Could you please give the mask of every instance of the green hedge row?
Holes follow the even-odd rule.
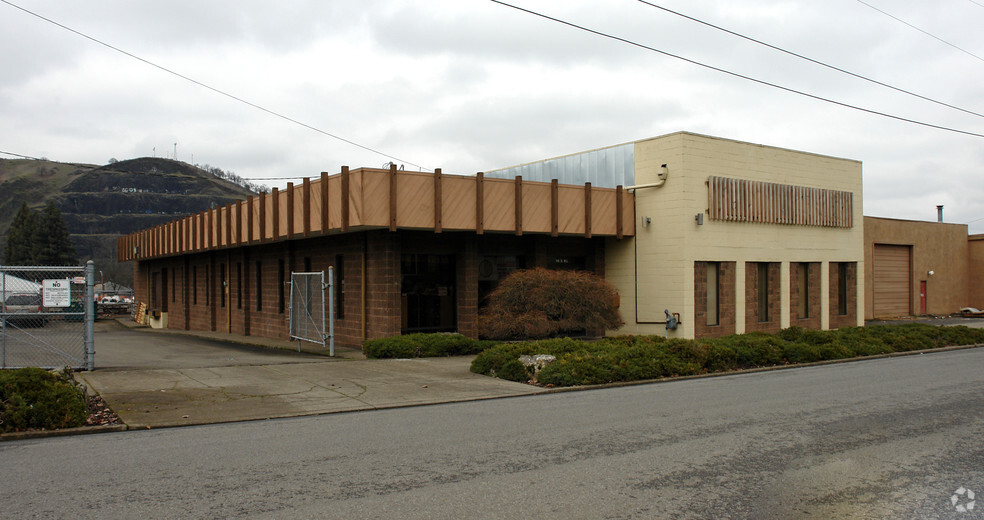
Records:
[[[964,327],[939,327],[917,324],[845,328],[831,331],[808,330],[796,327],[785,329],[777,334],[750,333],[719,338],[694,340],[666,339],[660,336],[625,336],[605,338],[595,343],[565,338],[504,344],[486,350],[478,355],[471,365],[471,372],[522,382],[530,380],[532,376],[517,358],[522,355],[549,354],[556,356],[557,360],[540,371],[536,380],[542,385],[569,386],[652,379],[769,366],[830,360],[950,346],[984,343],[984,330]]]
[[[473,355],[500,343],[496,341],[487,341],[472,339],[459,334],[448,334],[440,333],[434,334],[417,333],[405,335],[371,340],[366,340],[363,344],[362,349],[367,358],[400,358],[435,357],[461,355]]]
[[[37,368],[25,368],[14,370],[0,370],[0,432],[24,431],[31,429],[54,429],[80,426],[85,423],[88,414],[85,396],[67,377]]]

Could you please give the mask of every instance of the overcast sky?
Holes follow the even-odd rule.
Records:
[[[984,233],[984,139],[885,118],[771,88],[553,22],[485,0],[409,1],[368,0],[266,1],[0,0],[0,77],[1,151],[37,157],[94,164],[157,154],[181,160],[215,166],[269,186],[286,186],[287,178],[336,173],[341,165],[379,167],[391,160],[411,170],[441,168],[448,173],[473,173],[679,131],[693,132],[863,161],[865,215],[935,221],[937,204],[944,204],[946,221],[970,224],[970,233]],[[805,0],[651,0],[658,5],[911,92],[984,115],[984,0],[864,0],[809,1]],[[511,3],[712,66],[859,107],[984,135],[984,117],[954,110],[811,64],[633,0],[516,0]],[[10,3],[228,94],[385,155],[350,144],[226,97],[17,9]],[[873,6],[930,34],[911,28]]]

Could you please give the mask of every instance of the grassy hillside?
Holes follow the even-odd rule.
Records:
[[[132,287],[132,265],[116,263],[116,239],[120,236],[247,197],[253,193],[239,185],[219,178],[197,167],[181,162],[158,158],[139,158],[101,166],[63,163],[41,160],[15,159],[0,159],[0,260],[6,240],[6,233],[23,200],[32,208],[39,209],[52,200],[61,211],[81,261],[92,259],[105,280]]]

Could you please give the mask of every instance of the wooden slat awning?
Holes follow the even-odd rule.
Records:
[[[477,233],[546,234],[554,236],[614,237],[633,236],[635,228],[633,194],[622,189],[525,181],[520,177],[509,179],[441,174],[440,170],[430,173],[363,168],[352,170],[344,166],[338,174],[320,176],[286,188],[206,211],[118,238],[118,261],[147,259],[322,235],[374,229],[403,229],[428,230],[438,233],[450,231],[471,231]]]
[[[712,176],[707,179],[709,218],[716,220],[793,225],[848,228],[853,227],[853,192]]]

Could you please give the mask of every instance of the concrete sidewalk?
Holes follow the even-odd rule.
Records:
[[[96,335],[96,370],[76,374],[99,394],[130,428],[152,428],[250,420],[397,407],[526,395],[542,392],[541,388],[477,375],[468,371],[472,357],[431,358],[407,360],[360,360],[361,352],[352,351],[335,358],[246,345],[251,338],[235,338],[239,343],[221,342],[218,337],[167,333],[149,329],[132,330],[119,326],[101,324]]]

